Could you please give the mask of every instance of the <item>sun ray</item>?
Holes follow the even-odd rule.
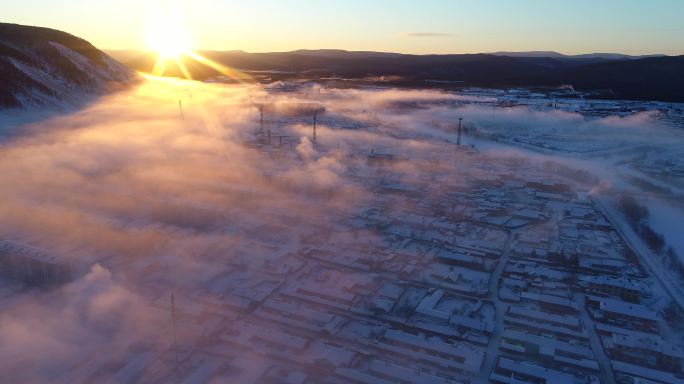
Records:
[[[147,31],[147,44],[149,49],[155,51],[158,56],[152,71],[153,76],[163,76],[167,71],[170,62],[174,62],[184,78],[192,80],[193,76],[183,60],[190,59],[210,68],[232,80],[239,83],[245,83],[253,81],[252,77],[245,73],[216,62],[192,50],[188,33],[184,30],[181,14],[178,10],[156,13],[150,20]]]
[[[192,51],[185,53],[191,58],[202,64],[207,66],[226,76],[227,77],[240,83],[248,82],[251,78],[249,75],[243,72],[220,64],[197,53]]]
[[[152,73],[154,76],[163,76],[166,68],[167,62],[167,60],[160,57],[159,57],[156,62]]]
[[[174,59],[179,69],[186,79],[191,80],[193,79],[191,73],[190,73],[185,65],[182,60],[182,57],[178,57]]]

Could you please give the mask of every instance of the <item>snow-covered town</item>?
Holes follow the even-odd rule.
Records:
[[[5,325],[25,333],[50,333],[52,342],[35,345],[64,354],[38,363],[44,369],[64,363],[56,381],[75,383],[112,382],[247,383],[684,383],[683,279],[628,223],[617,199],[620,191],[630,190],[651,200],[663,194],[677,200],[682,183],[682,164],[670,137],[681,137],[681,105],[664,113],[652,105],[621,115],[565,110],[550,98],[543,103],[510,106],[511,96],[496,98],[497,91],[476,90],[460,93],[382,89],[340,89],[314,83],[235,86],[149,79],[134,93],[107,97],[83,111],[47,122],[54,128],[11,143],[0,161],[0,169],[13,182],[0,190],[4,220],[0,227],[0,309],[17,321]],[[662,130],[662,143],[645,148],[634,122]],[[90,337],[90,327],[112,342],[110,351],[88,348],[104,341]],[[82,339],[83,351],[64,350],[64,339]],[[50,317],[84,318],[78,329]],[[605,175],[605,164],[620,164],[622,175]],[[27,359],[21,355],[1,365],[22,368]],[[590,129],[600,132],[585,141],[574,140]],[[592,162],[572,156],[591,152]],[[83,177],[98,179],[95,184],[83,184]],[[69,194],[75,187],[84,190],[78,197]],[[31,380],[24,372],[15,378]]]

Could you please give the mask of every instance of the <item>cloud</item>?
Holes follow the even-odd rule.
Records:
[[[113,360],[119,359],[126,354],[130,345],[149,338],[155,327],[149,308],[139,297],[114,281],[110,271],[96,264],[83,278],[54,292],[30,294],[10,311],[6,311],[0,319],[0,369],[5,380],[15,382],[43,382],[47,379],[53,382],[68,382],[69,369],[74,363],[101,355]]]
[[[456,35],[448,33],[426,32],[412,32],[410,33],[406,33],[402,36],[414,38],[434,38],[453,37]]]

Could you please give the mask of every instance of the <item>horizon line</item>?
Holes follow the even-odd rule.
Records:
[[[327,51],[331,51],[355,53],[370,53],[391,54],[413,56],[463,55],[493,55],[516,54],[541,54],[546,53],[570,57],[592,55],[620,55],[634,57],[643,57],[654,56],[673,57],[684,56],[684,51],[675,54],[669,53],[635,53],[613,52],[596,52],[574,53],[567,53],[559,51],[549,50],[500,51],[484,52],[462,52],[440,53],[416,53],[395,51],[371,50],[360,50],[337,48],[301,48],[289,50],[257,51],[250,51],[242,49],[221,49],[199,48],[191,50],[198,52],[239,52],[251,54],[290,53],[305,51],[317,52]],[[115,51],[123,51],[153,53],[153,50],[142,48],[99,48],[100,50],[112,52]]]

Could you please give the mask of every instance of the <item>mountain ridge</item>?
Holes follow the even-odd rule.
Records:
[[[251,53],[240,51],[199,51],[203,55],[223,65],[251,73],[264,81],[291,80],[322,80],[333,78],[360,80],[372,78],[393,78],[393,82],[381,84],[412,87],[524,87],[529,86],[552,87],[571,85],[578,91],[590,93],[592,97],[631,100],[647,100],[671,102],[684,102],[684,75],[684,56],[660,56],[622,59],[597,57],[593,54],[570,57],[517,57],[487,54],[415,55],[379,52],[330,50],[300,50],[291,52]],[[113,56],[120,58],[123,63],[139,71],[148,72],[153,68],[156,54],[140,52],[134,54],[129,51],[125,58],[112,51]],[[190,61],[185,62],[196,80],[206,80],[220,77],[220,73]],[[181,72],[170,64],[168,75],[181,77]]]
[[[592,59],[615,60],[639,59],[653,57],[663,57],[668,55],[660,54],[638,55],[630,55],[618,53],[594,53],[584,54],[568,55],[553,51],[522,51],[518,52],[514,51],[502,51],[498,52],[493,52],[488,54],[500,56],[518,57],[522,58],[529,57],[545,57],[561,59]]]
[[[118,89],[134,81],[138,77],[135,72],[107,55],[85,40],[67,33],[47,28],[5,23],[0,23],[0,80],[3,85],[0,89],[0,108],[19,108],[32,106],[49,107],[56,107],[64,105],[76,105],[86,102],[93,97]]]

